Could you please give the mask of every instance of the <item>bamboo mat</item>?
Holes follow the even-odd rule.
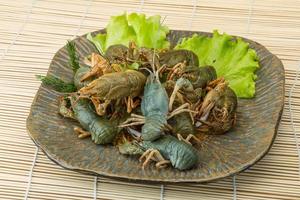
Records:
[[[279,199],[300,200],[300,132],[300,82],[298,78],[298,72],[300,68],[300,0],[266,0],[262,1],[246,0],[229,1],[213,0],[150,0],[133,1],[123,0],[116,1],[106,0],[101,1],[91,0],[70,0],[66,1],[52,0],[28,0],[8,1],[0,0],[0,157],[0,199],[35,199],[39,200],[50,199],[76,200],[81,199],[162,199],[166,200],[185,199],[225,199],[242,200]],[[179,184],[175,185],[145,184],[140,184],[81,174],[61,168],[48,159],[33,143],[27,135],[25,121],[29,111],[31,103],[40,83],[35,79],[34,74],[46,74],[51,59],[56,51],[75,35],[79,35],[102,28],[107,24],[109,16],[119,14],[125,11],[143,12],[150,15],[159,14],[166,18],[164,23],[172,29],[179,29],[209,31],[216,29],[234,35],[238,35],[250,38],[264,45],[284,62],[286,73],[286,94],[285,107],[277,138],[269,154],[254,166],[241,174],[208,184]]]

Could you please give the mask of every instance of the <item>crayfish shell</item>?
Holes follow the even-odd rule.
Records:
[[[82,95],[97,96],[103,99],[117,99],[130,96],[133,97],[140,95],[143,89],[146,79],[145,75],[138,71],[134,70],[128,70],[124,72],[118,72],[106,74],[93,81],[88,85],[80,89],[79,92]]]
[[[172,50],[165,52],[162,53],[158,56],[160,57],[159,60],[161,64],[165,64],[168,66],[172,67],[177,64],[185,62],[187,64],[185,65],[197,66],[199,65],[198,56],[194,53],[192,51],[186,50],[180,49],[182,50]]]
[[[209,134],[223,134],[230,130],[235,124],[236,120],[236,119],[237,97],[233,90],[225,84],[224,92],[221,95],[216,101],[214,106],[211,110],[207,118],[198,129],[198,131],[203,132]],[[214,91],[209,91],[212,92]]]

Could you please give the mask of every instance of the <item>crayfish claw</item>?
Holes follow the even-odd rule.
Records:
[[[99,77],[100,76],[104,74],[104,73],[108,73],[112,72],[111,68],[108,61],[100,55],[95,53],[92,53],[91,58],[91,63],[90,61],[91,67],[90,71],[85,74],[80,80],[82,82],[87,79],[93,76]]]
[[[140,101],[138,100],[134,101],[132,97],[130,96],[126,98],[125,97],[125,101],[127,108],[127,113],[131,113],[133,109],[137,107],[139,104],[140,106]]]
[[[212,81],[207,84],[207,88],[208,90],[212,90],[214,88],[219,84],[221,83],[225,83],[225,81],[224,77],[219,77],[221,78],[218,78]]]

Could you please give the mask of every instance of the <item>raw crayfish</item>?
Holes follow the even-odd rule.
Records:
[[[204,132],[210,134],[222,134],[228,131],[235,123],[236,119],[237,97],[233,90],[232,90],[224,80],[220,81],[213,89],[209,91],[205,97],[201,107],[198,114],[199,116],[198,118],[201,123],[198,129],[200,132]]]
[[[108,144],[113,142],[120,130],[117,126],[119,120],[112,121],[107,119],[103,117],[98,116],[93,110],[90,105],[88,99],[80,99],[76,96],[71,95],[67,98],[65,97],[61,97],[60,102],[59,109],[59,113],[65,117],[73,118],[78,121],[83,128],[75,127],[73,130],[79,134],[78,138],[83,138],[91,136],[92,140],[97,144]],[[69,100],[71,106],[69,109],[67,100]]]
[[[163,168],[170,164],[175,168],[181,170],[186,170],[191,168],[198,163],[198,154],[196,149],[192,146],[182,141],[180,141],[174,137],[169,135],[163,135],[158,139],[154,141],[129,142],[125,137],[122,142],[118,146],[119,150],[122,154],[137,155],[142,155],[139,160],[142,161],[145,157],[145,160],[142,165],[142,168],[144,168],[148,165],[151,160],[155,160],[157,162],[156,165],[157,168]],[[130,134],[142,134],[136,131],[135,131]]]
[[[123,72],[118,72],[105,74],[94,80],[86,86],[80,89],[79,92],[80,96],[85,96],[91,99],[95,105],[96,111],[99,115],[103,115],[106,113],[106,109],[112,100],[120,99],[121,98],[128,97],[127,107],[130,112],[132,110],[128,108],[135,107],[133,102],[133,98],[139,96],[143,89],[144,85],[146,81],[146,78],[144,74],[138,71],[134,70],[128,70]],[[100,103],[100,101],[104,101],[104,104]]]
[[[147,82],[144,88],[144,95],[141,104],[141,109],[143,116],[132,114],[132,117],[125,121],[121,126],[122,127],[130,126],[135,125],[140,125],[144,124],[142,128],[142,139],[145,140],[152,141],[160,137],[162,134],[164,126],[167,124],[168,104],[168,96],[164,88],[154,74],[152,72],[148,77]],[[128,123],[132,121],[134,123]]]

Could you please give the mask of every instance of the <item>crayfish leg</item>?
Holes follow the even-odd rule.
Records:
[[[170,97],[169,104],[169,109],[171,112],[173,105],[173,104],[175,100],[175,99],[177,92],[182,88],[177,84],[175,84],[173,91]]]
[[[107,60],[98,54],[94,53],[92,53],[91,58],[91,66],[92,66],[90,71],[85,74],[80,80],[81,82],[93,76],[97,76],[98,77],[106,73],[112,72],[111,68]]]
[[[130,96],[125,99],[125,100],[127,108],[127,113],[131,113],[133,109],[137,107],[140,103],[140,101],[138,100],[134,101],[132,97]]]
[[[78,138],[82,139],[90,136],[92,134],[90,133],[87,131],[86,131],[79,127],[75,127],[74,129],[75,133],[79,134],[78,135]]]
[[[157,162],[155,166],[156,166],[156,168],[160,169],[168,167],[168,166],[171,162],[168,160],[163,160],[159,162]]]
[[[208,83],[207,87],[205,88],[209,91],[216,87],[218,84],[222,83],[226,82],[225,81],[224,77],[220,77]]]
[[[190,142],[192,139],[198,143],[200,143],[200,141],[195,135],[191,134],[189,134],[186,138],[182,138],[184,137],[180,134],[177,134],[177,136],[178,140],[186,142],[188,144],[192,145],[192,143]]]
[[[153,160],[157,162],[156,168],[157,166],[157,168],[161,168],[166,167],[163,165],[167,165],[166,164],[171,162],[169,161],[164,159],[160,152],[158,150],[154,149],[149,149],[143,153],[139,160],[141,163],[143,159],[146,158],[142,165],[142,169],[143,169],[148,165],[151,160]]]
[[[74,115],[74,113],[71,107],[72,106],[68,107],[67,103],[68,104],[67,100],[65,97],[61,97],[59,100],[59,113],[64,117],[73,118],[71,119],[76,119]]]
[[[174,110],[169,114],[168,119],[169,119],[175,116],[176,115],[177,115],[184,112],[188,112],[191,118],[193,125],[194,123],[194,118],[192,113],[197,113],[197,112],[191,109],[191,107],[189,103],[185,103]]]
[[[198,114],[200,115],[200,117],[208,115],[213,107],[214,107],[215,103],[215,102],[208,100],[209,101],[204,101],[202,104]]]
[[[91,71],[89,71],[81,77],[80,81],[82,82],[89,78],[93,76],[101,76],[103,74],[102,69],[97,66],[99,65],[95,65],[89,70]]]
[[[170,71],[167,77],[167,80],[171,80],[173,79],[175,75],[179,75],[183,68],[184,68],[185,64],[186,63],[177,63]]]
[[[131,114],[131,117],[129,118],[121,124],[119,126],[120,128],[129,127],[127,126],[141,125],[145,123],[145,117],[143,116],[138,115],[134,114]]]
[[[174,102],[176,96],[178,96],[179,92],[180,89],[184,89],[189,92],[194,91],[193,87],[190,81],[184,78],[178,78],[176,82],[172,93],[170,97],[169,104],[169,108],[170,112],[172,110],[172,106]]]
[[[109,105],[111,101],[112,100],[105,100],[105,102],[103,103],[100,102],[100,99],[96,97],[92,97],[91,100],[93,103],[95,107],[96,113],[101,116],[102,116],[106,114],[106,110]]]
[[[167,124],[169,123],[165,124],[164,130],[173,132],[173,127],[169,124]]]
[[[160,78],[163,77],[163,74],[167,69],[168,71],[167,66],[165,63],[164,65],[162,65],[159,69],[157,73],[158,73],[158,75]]]

